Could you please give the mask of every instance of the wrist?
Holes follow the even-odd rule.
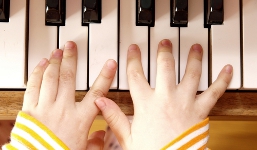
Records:
[[[173,140],[168,144],[164,147],[163,146],[162,150],[177,149],[190,149],[188,148],[197,149],[206,148],[209,136],[209,118],[206,118],[206,119],[195,125],[190,128]]]

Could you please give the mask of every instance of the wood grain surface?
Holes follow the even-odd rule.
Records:
[[[214,118],[218,116],[224,116],[228,118],[234,117],[241,118],[252,118],[257,119],[257,91],[227,91],[218,101],[214,108],[210,113],[210,116],[214,116]],[[11,120],[15,118],[19,110],[20,111],[22,107],[24,91],[0,91],[0,120]],[[118,92],[110,91],[107,97],[115,101],[120,107],[123,112],[127,115],[133,115],[133,103],[130,96],[129,92]],[[76,101],[81,101],[87,92],[83,91],[76,91]]]

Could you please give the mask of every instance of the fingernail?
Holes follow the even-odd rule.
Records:
[[[161,41],[161,44],[164,46],[171,46],[171,44],[170,40],[165,39]]]
[[[75,44],[73,42],[69,41],[70,42],[66,42],[65,47],[65,48],[70,49],[74,48],[75,46]]]
[[[137,50],[138,46],[135,44],[133,44],[129,46],[129,51]]]
[[[107,65],[108,68],[112,70],[116,69],[116,64],[114,60],[108,60]]]
[[[232,66],[231,65],[227,65],[225,68],[225,72],[229,74],[231,74],[233,69],[232,70]]]
[[[96,100],[95,101],[96,104],[99,108],[100,109],[102,110],[106,105],[104,101],[100,99],[98,99]]]
[[[61,50],[57,50],[59,49],[55,50],[53,53],[53,56],[58,58],[62,57],[63,51]]]
[[[194,44],[192,47],[193,50],[199,53],[203,52],[202,51],[202,48],[200,44]]]
[[[40,66],[44,66],[46,64],[47,60],[47,58],[46,60],[45,58],[41,60],[39,64]]]

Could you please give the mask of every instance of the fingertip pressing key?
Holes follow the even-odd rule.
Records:
[[[68,49],[72,49],[76,47],[76,44],[72,41],[68,41],[68,43],[67,41],[64,47],[64,48]]]
[[[225,66],[225,72],[229,74],[232,74],[233,69],[232,65],[229,64]]]
[[[165,39],[161,41],[161,45],[164,46],[166,46],[171,47],[172,45],[171,41],[167,39]]]
[[[63,51],[59,49],[57,49],[53,51],[52,56],[54,56],[56,58],[61,58],[63,54]]]
[[[112,60],[108,60],[107,63],[107,67],[112,70],[116,70],[117,65],[116,61],[111,59]]]
[[[128,49],[129,51],[133,51],[138,49],[138,46],[135,44],[131,44]]]
[[[41,66],[45,66],[47,64],[48,60],[45,58],[44,58],[40,61],[39,65]]]
[[[195,52],[202,53],[202,46],[199,44],[194,44],[192,47],[192,48]]]

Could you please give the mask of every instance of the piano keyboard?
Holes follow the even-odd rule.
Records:
[[[113,59],[117,61],[119,65],[116,76],[110,89],[123,90],[129,89],[126,77],[126,55],[128,46],[133,43],[138,44],[141,49],[144,72],[151,86],[155,88],[157,43],[164,38],[172,40],[173,46],[173,54],[176,62],[177,82],[178,84],[182,78],[185,71],[188,53],[191,45],[195,43],[201,44],[204,50],[202,75],[198,90],[203,91],[213,82],[224,65],[230,64],[234,67],[233,78],[231,83],[227,89],[235,89],[246,90],[257,89],[257,43],[255,40],[257,39],[257,22],[255,18],[257,17],[256,0],[235,0],[232,2],[227,0],[153,0],[85,0],[80,1],[66,0],[0,0],[0,88],[5,89],[22,89],[26,88],[27,79],[38,62],[43,58],[48,58],[53,49],[62,48],[66,41],[71,40],[76,42],[78,47],[78,60],[76,90],[88,90],[92,85],[104,63],[107,59]],[[209,21],[215,25],[206,25],[206,14],[215,19]],[[208,5],[212,5],[212,9],[207,13]],[[52,14],[60,14],[59,18]],[[47,12],[51,15],[46,17]],[[63,11],[62,7],[67,7]],[[97,6],[93,5],[97,2]]]

